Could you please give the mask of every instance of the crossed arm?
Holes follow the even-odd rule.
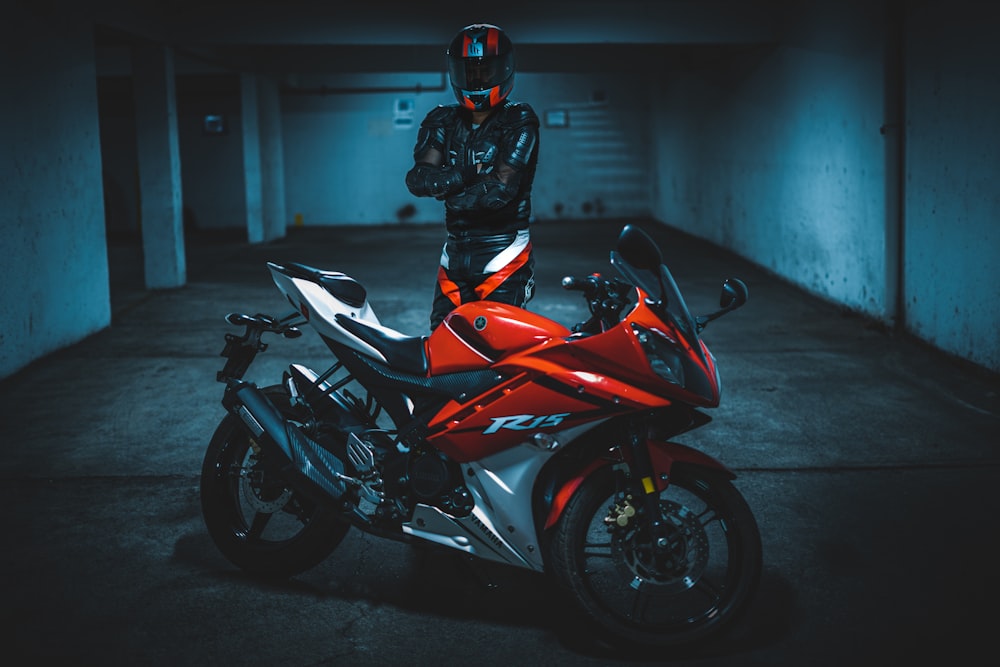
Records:
[[[532,111],[520,113],[517,121],[505,133],[491,164],[478,165],[479,171],[468,180],[446,160],[444,145],[445,129],[441,120],[433,111],[421,126],[414,155],[415,163],[406,176],[406,184],[411,193],[417,196],[432,196],[445,202],[448,209],[455,212],[501,209],[517,197],[522,173],[530,161],[538,139],[538,123]]]

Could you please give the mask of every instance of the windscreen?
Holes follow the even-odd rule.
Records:
[[[455,58],[449,59],[449,71],[452,84],[460,89],[470,91],[483,91],[499,85],[506,81],[513,74],[513,58],[509,56],[474,58]]]
[[[611,263],[624,279],[648,293],[651,298],[655,299],[659,297],[662,301],[661,313],[665,313],[676,326],[691,347],[701,355],[701,350],[698,340],[697,328],[677,285],[666,265],[661,264],[657,271],[636,268],[624,260],[617,251],[611,251]]]

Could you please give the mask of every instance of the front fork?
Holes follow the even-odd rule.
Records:
[[[609,518],[621,525],[626,525],[642,510],[644,515],[660,521],[659,495],[669,484],[675,465],[688,465],[716,471],[732,480],[735,476],[725,465],[708,455],[680,443],[649,438],[643,423],[639,421],[633,424],[628,433],[627,442],[612,449],[613,455],[594,458],[587,461],[561,484],[553,496],[543,527],[546,531],[557,523],[571,498],[587,478],[610,466],[620,470],[618,474],[627,476],[627,483],[622,485],[622,497],[617,501],[620,508],[609,513]],[[657,530],[662,532],[662,526],[657,526]]]
[[[628,520],[623,524],[621,513],[614,519],[619,525],[628,525],[632,519],[628,517],[630,508],[634,511],[639,519],[646,517],[650,541],[656,555],[665,554],[669,547],[668,529],[663,520],[660,505],[660,492],[666,488],[669,482],[669,474],[666,469],[656,470],[648,445],[646,430],[642,421],[633,422],[629,430],[629,476],[633,479],[625,488],[631,488],[639,497],[626,496],[623,511]],[[616,514],[616,507],[608,516]]]

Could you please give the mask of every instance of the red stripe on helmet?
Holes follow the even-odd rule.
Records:
[[[461,53],[461,57],[470,57],[470,46],[472,41],[467,33],[463,35],[463,40]]]
[[[486,54],[491,55],[499,55],[499,31],[494,28],[489,28],[487,31],[487,47]]]

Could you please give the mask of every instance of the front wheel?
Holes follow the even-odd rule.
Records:
[[[646,517],[640,490],[630,489],[623,473],[605,469],[585,480],[567,505],[550,541],[550,563],[557,580],[609,643],[637,647],[675,647],[691,644],[724,630],[748,604],[758,584],[761,567],[761,546],[758,528],[746,501],[728,479],[716,472],[693,467],[676,468],[668,488],[659,495],[659,517]]]
[[[212,438],[203,461],[200,484],[202,512],[209,533],[222,554],[237,567],[262,576],[285,577],[300,573],[318,564],[338,546],[348,531],[350,524],[337,517],[334,510],[318,505],[286,483],[276,463],[267,459],[266,453],[253,442],[238,419],[230,414],[223,419]],[[294,409],[290,406],[287,393],[278,385],[263,390],[286,418],[295,419]]]

